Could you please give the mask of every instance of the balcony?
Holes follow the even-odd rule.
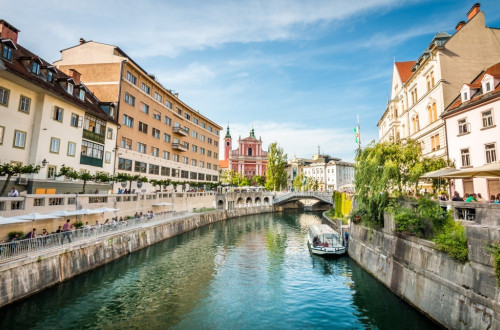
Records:
[[[94,141],[100,143],[104,143],[105,141],[105,137],[104,135],[100,135],[91,131],[83,129],[83,138]]]
[[[85,156],[81,155],[80,158],[80,164],[93,166],[102,167],[103,167],[103,159],[101,159]]]
[[[175,150],[184,151],[182,152],[188,151],[188,147],[180,143],[173,143],[172,146],[173,149]]]
[[[181,136],[185,136],[185,137],[189,135],[189,134],[184,128],[180,127],[174,127],[173,130],[174,133],[179,135]]]

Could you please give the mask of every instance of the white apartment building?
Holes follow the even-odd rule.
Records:
[[[345,190],[352,190],[354,182],[354,163],[344,162],[337,158],[332,158],[326,155],[315,155],[311,163],[303,166],[302,171],[305,177],[314,179],[318,184],[318,190],[322,191]]]
[[[93,174],[100,172],[113,173],[114,165],[114,150],[116,142],[117,125],[114,118],[114,108],[113,104],[99,102],[80,81],[78,72],[72,71],[71,76],[62,73],[50,64],[17,43],[19,30],[3,20],[0,21],[0,163],[16,163],[24,165],[30,164],[43,166],[38,174],[23,175],[10,181],[10,186],[16,185],[19,191],[44,193],[46,188],[50,193],[71,192],[79,192],[82,186],[79,182],[69,181],[62,177],[55,177],[63,165],[78,171]],[[110,185],[89,184],[89,189],[109,189]]]
[[[480,11],[479,3],[472,7],[467,16],[469,21],[457,23],[455,34],[441,33],[436,34],[429,45],[424,51],[417,61],[401,62],[394,63],[391,93],[391,98],[385,111],[378,123],[380,141],[395,141],[408,138],[414,139],[421,143],[422,155],[434,157],[447,157],[447,148],[444,122],[440,117],[447,105],[451,103],[461,88],[464,81],[470,81],[480,72],[500,60],[500,30],[486,27],[484,13]]]

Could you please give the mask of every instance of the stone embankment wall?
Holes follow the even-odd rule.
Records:
[[[499,229],[481,228],[477,226],[466,226],[470,261],[465,264],[455,262],[444,253],[434,249],[431,241],[401,235],[392,231],[393,226],[386,221],[385,229],[381,230],[374,230],[360,225],[350,224],[350,235],[349,256],[394,292],[399,295],[426,315],[447,328],[458,329],[500,329],[500,294],[494,273],[492,258],[484,250],[487,241],[500,241]]]
[[[273,206],[241,208],[225,211],[220,210],[195,215],[147,227],[137,228],[103,237],[87,242],[67,246],[65,249],[44,252],[0,265],[0,307],[24,298],[80,274],[103,265],[128,254],[158,242],[193,229],[219,221],[242,216],[254,214],[273,212]]]

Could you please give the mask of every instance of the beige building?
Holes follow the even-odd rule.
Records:
[[[420,142],[423,156],[447,157],[446,136],[444,122],[440,117],[446,107],[453,101],[460,90],[464,81],[471,81],[477,73],[496,63],[500,60],[500,29],[486,27],[484,13],[480,11],[479,4],[475,4],[467,14],[468,21],[458,23],[455,34],[437,33],[429,45],[416,62],[395,62],[393,70],[393,78],[391,92],[391,98],[385,111],[378,124],[380,141],[395,141],[407,138],[411,138]]]
[[[80,81],[78,72],[74,70],[65,74],[18,43],[19,30],[3,20],[0,21],[0,163],[15,163],[25,165],[29,164],[43,166],[38,174],[25,174],[11,179],[10,186],[15,185],[20,192],[26,190],[33,193],[52,193],[81,192],[82,183],[56,176],[63,164],[79,172],[112,174],[114,166],[114,150],[116,142],[117,125],[115,121],[113,104],[100,102]],[[102,185],[89,183],[87,191],[107,190],[112,187],[108,184]],[[1,187],[5,181],[5,177],[0,179]]]
[[[53,64],[65,73],[74,68],[81,73],[81,79],[100,100],[118,103],[118,117],[120,126],[117,139],[116,172],[145,175],[150,179],[199,182],[218,181],[219,177],[218,167],[220,126],[187,105],[179,99],[178,95],[162,86],[153,75],[149,74],[119,48],[115,46],[81,39],[79,45],[62,50],[62,58]],[[153,189],[153,187],[145,185],[143,189]]]

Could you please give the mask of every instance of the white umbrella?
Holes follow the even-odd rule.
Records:
[[[8,224],[19,223],[25,222],[29,222],[31,220],[25,220],[13,218],[8,218],[0,217],[0,225]]]
[[[80,214],[82,214],[78,212],[80,211],[67,211],[62,210],[60,211],[53,212],[48,214],[53,215],[55,215],[59,217],[63,217],[76,215]]]
[[[37,220],[52,219],[61,217],[56,215],[50,214],[31,213],[29,214],[12,217],[17,219],[32,220]]]
[[[162,202],[160,203],[154,204],[151,206],[168,206],[173,205],[172,203]]]
[[[453,173],[459,174],[461,171],[454,168],[446,167],[441,169],[423,174],[420,178],[423,179],[437,179],[442,178],[446,176],[448,178],[452,178],[447,176]]]
[[[92,210],[90,211],[94,211],[96,213],[101,213],[117,211],[120,209],[113,208],[103,207],[101,208]]]
[[[482,166],[470,168],[455,172],[449,174],[444,176],[448,178],[473,178],[477,177],[488,178],[496,178],[500,177],[500,162],[496,162],[488,164]]]

